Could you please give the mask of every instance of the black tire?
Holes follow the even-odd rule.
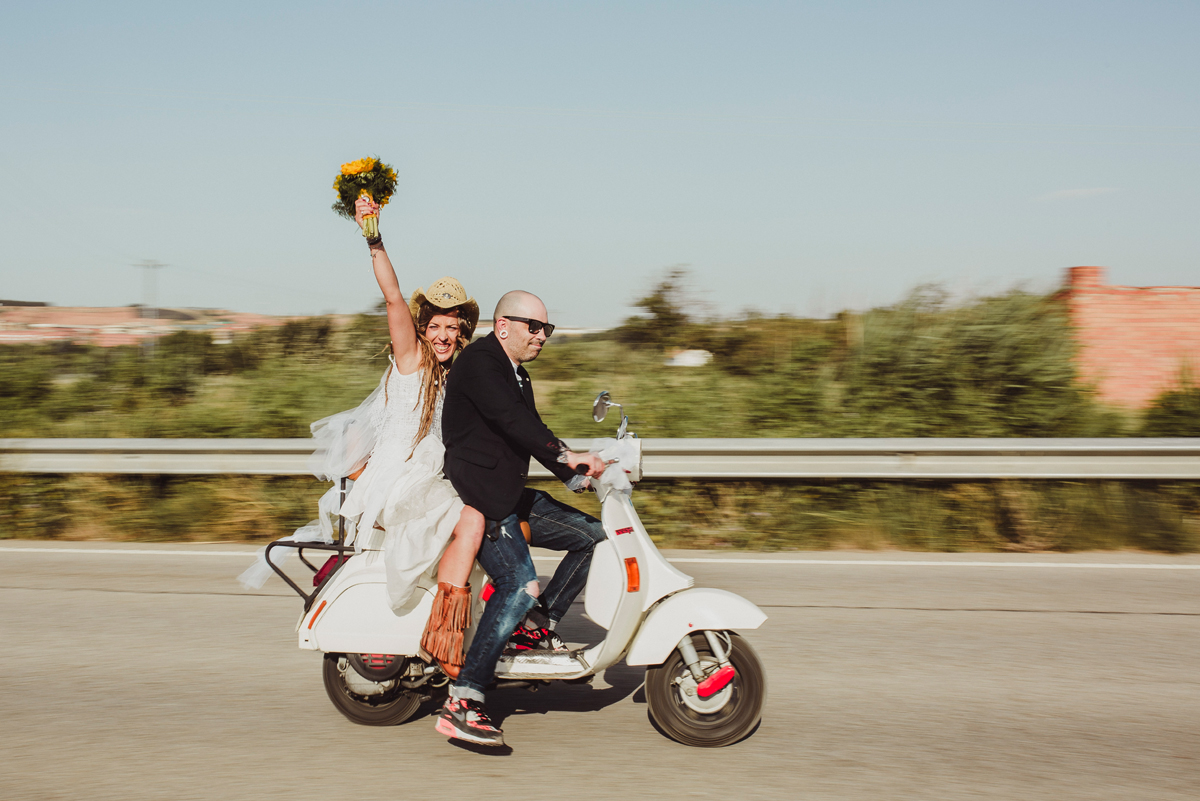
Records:
[[[346,659],[344,654],[326,653],[323,666],[323,678],[326,691],[333,704],[345,717],[358,724],[372,726],[387,726],[399,724],[409,719],[417,712],[422,700],[418,693],[403,688],[397,680],[382,683],[390,686],[378,695],[359,695],[347,684],[347,674],[351,675],[351,681],[365,682],[348,663],[339,668],[339,661]]]
[[[737,673],[733,681],[710,701],[700,701],[697,697],[685,698],[682,684],[694,683],[689,670],[678,650],[673,651],[664,664],[647,669],[645,684],[650,717],[666,735],[683,744],[698,747],[722,747],[738,742],[750,734],[759,725],[766,695],[766,681],[762,663],[753,648],[736,633],[722,632],[731,642],[729,659]],[[693,634],[691,638],[704,667],[713,668],[717,664],[703,634]],[[709,703],[720,706],[708,712],[694,707]]]

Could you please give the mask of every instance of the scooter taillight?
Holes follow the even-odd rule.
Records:
[[[345,558],[336,555],[328,558],[314,576],[313,581],[313,587],[319,586],[330,573],[332,573],[338,565],[339,561],[346,562]]]
[[[487,602],[495,591],[494,585],[489,582],[483,588],[480,593],[480,601]]]

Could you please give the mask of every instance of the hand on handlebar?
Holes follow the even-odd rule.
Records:
[[[567,453],[567,464],[579,474],[594,477],[601,475],[605,468],[605,463],[596,453],[586,453],[580,454],[569,451]]]

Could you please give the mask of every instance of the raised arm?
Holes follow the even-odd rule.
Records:
[[[386,304],[388,326],[396,367],[405,376],[419,369],[420,359],[418,336],[406,299],[400,289],[395,271],[382,242],[370,245],[370,250],[373,270]],[[356,220],[361,228],[364,215],[372,213],[379,215],[380,206],[366,197],[360,197],[355,204]]]

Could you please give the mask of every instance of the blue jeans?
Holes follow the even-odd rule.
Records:
[[[517,512],[500,521],[488,521],[487,535],[483,540],[477,559],[490,576],[494,591],[486,605],[455,686],[481,692],[493,680],[495,667],[514,629],[536,605],[555,622],[563,618],[574,600],[585,586],[595,545],[607,538],[600,521],[560,502],[543,492],[527,489]],[[527,593],[528,584],[537,580],[537,575],[519,524],[522,515],[529,518],[532,545],[566,552],[551,580],[537,598]]]

